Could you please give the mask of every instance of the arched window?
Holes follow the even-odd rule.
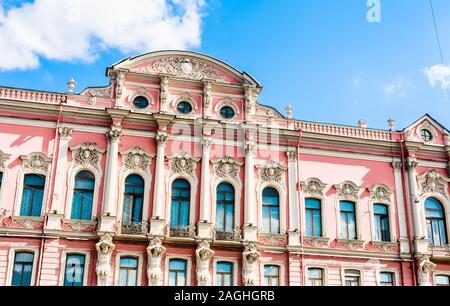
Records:
[[[425,211],[427,228],[428,234],[428,238],[430,243],[435,246],[443,246],[448,244],[446,225],[445,218],[445,212],[443,207],[441,203],[437,199],[433,198],[428,198],[425,202]]]
[[[42,212],[42,206],[44,194],[45,182],[45,176],[33,174],[29,174],[24,176],[24,183],[22,199],[20,215],[23,216],[40,217]]]
[[[186,286],[187,284],[187,261],[182,259],[171,259],[169,262],[169,286]]]
[[[321,204],[321,200],[309,198],[305,200],[306,213],[305,211],[306,227],[306,237],[322,237],[322,227]]]
[[[15,252],[14,263],[12,281],[11,286],[31,286],[32,275],[33,271],[34,253],[24,252]]]
[[[92,213],[93,197],[95,185],[95,177],[91,172],[87,171],[81,171],[76,175],[75,180],[73,200],[72,206],[71,219],[76,220],[92,220]]]
[[[376,204],[373,206],[374,212],[374,219],[375,241],[382,241],[386,242],[391,240],[390,234],[389,221],[388,205]]]
[[[126,178],[125,183],[125,189],[123,207],[122,219],[122,223],[126,225],[137,224],[142,222],[143,214],[144,181],[142,177],[138,175],[131,175]]]
[[[178,179],[173,182],[172,187],[172,193],[171,214],[170,227],[174,229],[181,228],[189,226],[189,221],[190,199],[191,193],[190,186],[189,182],[183,179]]]
[[[216,219],[216,231],[220,233],[229,233],[233,232],[234,226],[234,214],[235,196],[235,192],[234,188],[231,184],[227,183],[221,183],[217,188],[217,196]]]
[[[353,240],[357,240],[356,219],[356,212],[355,203],[343,201],[340,204],[340,223],[341,231],[340,235],[342,239]]]
[[[0,190],[2,185],[3,179],[3,172],[0,172]]]
[[[279,193],[275,188],[269,187],[263,190],[262,195],[262,220],[263,224],[262,229],[264,233],[276,234],[280,233],[280,220]]]

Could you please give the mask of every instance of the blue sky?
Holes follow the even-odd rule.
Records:
[[[190,21],[173,29],[174,33],[181,32],[193,32],[191,36],[176,36],[180,47],[214,56],[254,76],[265,87],[259,102],[276,107],[283,112],[289,102],[294,108],[296,118],[305,120],[356,125],[359,119],[367,120],[370,127],[387,129],[387,120],[391,115],[396,119],[398,128],[404,128],[427,112],[450,129],[450,102],[442,83],[431,84],[425,72],[427,68],[441,64],[428,0],[381,0],[381,22],[369,23],[366,17],[368,11],[367,0],[284,0],[280,1],[258,0],[206,0],[204,4],[197,0],[198,6],[177,6],[180,0],[171,0],[167,5],[175,17],[183,10],[193,10],[189,15]],[[118,39],[126,48],[118,47],[108,33],[88,38],[89,50],[73,50],[68,54],[62,45],[50,49],[33,49],[38,60],[30,59],[28,67],[0,69],[0,85],[55,91],[66,91],[66,81],[73,76],[78,83],[77,91],[89,86],[107,85],[104,68],[123,58],[162,47],[178,47],[173,41],[169,43],[160,37],[150,42],[137,35]],[[433,0],[445,63],[450,66],[450,0]],[[36,5],[38,1],[25,1],[0,0],[3,5],[3,18],[0,9],[0,51],[2,51],[1,30],[12,17],[8,15],[11,8],[21,9],[24,2],[31,6]],[[72,30],[68,29],[63,39],[78,41]],[[198,36],[194,35],[198,18]],[[444,77],[450,78],[444,65]],[[11,46],[7,37],[2,43]],[[6,66],[14,59],[8,59]],[[29,35],[35,34],[31,28]]]

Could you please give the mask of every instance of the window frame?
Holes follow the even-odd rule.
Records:
[[[346,286],[346,271],[358,271],[360,276],[359,281],[359,285],[360,287],[364,287],[365,285],[365,278],[364,271],[362,268],[350,266],[345,266],[347,267],[341,267],[341,286]]]
[[[433,199],[437,201],[441,206],[443,211],[443,218],[447,243],[448,246],[450,244],[449,217],[449,211],[447,205],[443,203],[447,203],[447,200],[441,195],[433,193],[434,194],[429,194],[423,195],[422,207],[423,211],[423,233],[426,238],[427,242],[433,247],[445,247],[445,243],[444,245],[436,245],[432,244],[429,242],[430,238],[428,234],[428,230],[427,221],[428,219],[426,213],[426,201],[429,199]]]
[[[377,286],[382,286],[381,283],[381,274],[384,273],[391,273],[393,277],[393,287],[395,287],[399,286],[399,280],[398,271],[394,269],[383,269],[377,271],[376,276]]]
[[[377,242],[393,242],[395,236],[393,235],[393,231],[395,230],[392,226],[392,217],[391,206],[390,204],[382,203],[377,201],[370,204],[371,210],[372,222],[373,226],[372,233],[372,241]],[[377,236],[376,229],[376,224],[375,219],[376,215],[375,212],[375,207],[376,205],[383,206],[385,206],[387,211],[387,216],[388,220],[387,220],[388,227],[388,231],[389,237],[388,235],[388,240],[377,240],[376,237]]]
[[[141,87],[141,88],[136,89],[129,97],[128,95],[128,101],[130,104],[131,108],[133,111],[142,112],[147,112],[151,109],[155,102],[155,100],[152,94],[146,89]],[[134,101],[137,98],[141,96],[148,100],[149,104],[147,107],[143,108],[139,108],[135,106]]]
[[[67,257],[70,255],[84,255],[85,257],[84,271],[83,280],[83,286],[88,286],[89,272],[90,272],[89,267],[90,269],[90,251],[87,249],[64,249],[61,254],[61,262],[60,269],[59,282],[59,286],[64,286],[64,283],[66,268]]]
[[[279,287],[283,287],[286,286],[286,270],[285,263],[282,261],[277,260],[273,260],[273,258],[263,257],[265,258],[261,258],[260,267],[259,265],[260,273],[260,286],[264,286],[264,266],[278,266],[279,268]]]
[[[94,215],[96,215],[93,210],[94,208],[94,202],[95,198],[96,186],[97,181],[95,173],[89,170],[80,170],[82,171],[78,171],[74,178],[74,184],[72,190],[72,201],[70,209],[70,220],[77,221],[92,221]],[[74,219],[72,219],[73,209],[73,204],[75,189],[76,179],[79,174],[83,172],[87,172],[89,173],[93,176],[94,182],[94,186],[92,192],[92,197],[91,212],[91,216],[90,220]]]
[[[189,225],[195,224],[196,208],[196,196],[198,188],[198,183],[197,178],[182,174],[184,175],[174,175],[167,180],[167,186],[166,190],[168,191],[166,197],[166,203],[170,204],[166,210],[166,219],[167,224],[170,223],[171,217],[172,192],[173,181],[174,182],[179,179],[183,179],[190,183],[190,197],[189,220]]]
[[[437,277],[440,276],[448,277],[450,281],[450,271],[435,271],[432,273],[433,285],[434,286],[438,286],[436,280]]]
[[[142,271],[144,264],[144,257],[142,252],[119,251],[118,251],[116,255],[114,281],[115,286],[120,286],[120,261],[122,257],[133,257],[137,259],[138,260],[137,267],[137,274],[136,287],[142,286]]]
[[[164,278],[164,284],[165,286],[169,286],[169,274],[170,260],[175,259],[185,260],[187,264],[186,271],[186,287],[187,287],[191,286],[191,282],[192,274],[191,276],[192,266],[192,256],[190,255],[185,255],[181,254],[179,255],[166,255],[165,261]]]
[[[341,240],[356,241],[361,240],[361,230],[360,232],[358,217],[359,219],[358,209],[358,205],[355,201],[347,200],[339,200],[338,202],[338,206],[337,210],[338,214],[338,234],[339,240]],[[354,206],[355,227],[355,231],[356,231],[354,240],[347,237],[343,237],[342,235],[341,226],[342,226],[341,221],[341,205],[343,202],[352,203]]]
[[[214,213],[215,216],[213,222],[215,225],[216,231],[217,229],[217,206],[219,205],[218,201],[218,189],[222,184],[226,184],[230,185],[233,189],[233,205],[232,203],[233,209],[233,225],[231,231],[232,232],[238,225],[236,217],[236,190],[235,186],[231,183],[224,181],[223,182],[218,184],[215,190],[216,195],[215,200],[212,204],[215,206]],[[227,217],[226,210],[224,210],[224,221],[228,220],[227,219]],[[221,203],[224,207],[229,206],[231,206],[231,204],[225,203]],[[225,221],[224,224],[225,230],[224,232],[226,232],[226,222]]]
[[[326,215],[326,211],[325,213],[324,208],[322,197],[313,197],[309,196],[304,198],[303,214],[304,230],[303,232],[306,233],[303,235],[307,238],[313,238],[311,239],[319,238],[325,238],[326,236],[324,232],[324,225],[327,225],[324,221],[324,215]],[[306,219],[307,213],[306,215],[307,209],[307,200],[309,199],[316,200],[320,202],[320,217],[321,235],[319,236],[308,236],[307,233],[307,217]]]
[[[324,287],[328,286],[328,270],[327,266],[317,265],[306,265],[305,268],[306,271],[305,276],[305,282],[306,286],[309,286],[309,270],[312,269],[318,269],[322,270],[322,280],[323,284],[322,287]]]
[[[233,265],[232,272],[233,273],[232,278],[232,285],[230,286],[238,286],[238,282],[239,278],[238,272],[239,266],[238,267],[239,261],[237,258],[219,257],[214,257],[213,264],[213,283],[212,281],[213,286],[218,286],[217,283],[216,277],[217,269],[217,263],[221,262],[225,262],[230,263]]]
[[[39,253],[39,247],[11,247],[8,252],[8,262],[6,280],[5,286],[12,286],[13,272],[14,265],[15,261],[15,254],[20,252],[33,253],[34,257],[33,258],[33,264],[31,278],[30,286],[36,286],[36,282],[37,264]]]

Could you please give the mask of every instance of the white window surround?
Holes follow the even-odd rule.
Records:
[[[287,227],[286,222],[286,200],[287,202],[286,196],[287,192],[285,187],[278,183],[274,182],[265,182],[263,183],[258,183],[257,188],[257,195],[258,193],[257,201],[258,217],[259,221],[258,224],[258,228],[261,234],[272,234],[270,233],[264,233],[262,229],[263,227],[262,209],[263,201],[262,195],[263,191],[267,188],[272,188],[276,189],[279,195],[279,201],[280,233],[277,234],[285,235]],[[284,180],[284,175],[283,178]]]
[[[450,278],[450,271],[433,271],[432,276],[432,280],[433,286],[437,286],[436,281],[436,277],[439,276],[446,276]]]
[[[13,276],[13,270],[14,264],[15,254],[19,252],[25,252],[32,253],[34,254],[33,259],[33,264],[31,282],[31,286],[35,286],[36,277],[37,269],[37,263],[39,255],[39,247],[13,247],[9,249],[8,256],[8,262],[6,280],[5,286],[9,286],[13,285],[11,284]]]
[[[327,218],[328,220],[327,213],[327,197],[318,195],[305,195],[302,191],[301,196],[300,207],[301,211],[302,233],[304,233],[303,237],[304,236],[308,238],[319,238],[328,239]],[[320,200],[321,202],[321,216],[322,236],[320,237],[307,237],[306,234],[306,200],[308,199],[313,199]]]
[[[376,278],[377,286],[381,286],[381,273],[391,273],[393,276],[393,285],[395,286],[399,286],[399,280],[398,271],[395,269],[382,269],[376,271]]]
[[[88,285],[88,281],[90,262],[90,251],[86,249],[87,250],[79,249],[64,249],[61,254],[61,263],[60,270],[59,285],[63,287],[64,283],[66,268],[67,256],[72,255],[84,255],[85,257],[84,271],[83,280],[83,286],[87,286]]]
[[[0,150],[0,172],[3,174],[0,192],[0,211],[3,207],[3,203],[2,199],[4,198],[5,190],[6,190],[5,185],[7,181],[8,177],[9,168],[8,167],[8,161],[11,156],[11,155],[3,153],[4,152]]]
[[[171,105],[173,109],[173,112],[181,116],[185,116],[190,117],[194,115],[194,110],[198,110],[198,104],[191,94],[184,92],[176,97],[172,102]],[[178,109],[178,104],[182,102],[186,102],[190,104],[192,108],[192,112],[188,114],[184,114],[179,112]]]
[[[284,262],[280,261],[274,261],[269,259],[271,258],[263,258],[262,260],[261,258],[260,275],[260,285],[264,287],[264,267],[267,266],[275,266],[279,267],[279,286],[285,286],[285,279],[286,277],[285,266]]]
[[[221,257],[214,257],[213,264],[213,272],[212,276],[213,282],[213,286],[217,286],[216,279],[217,264],[220,262],[224,262],[233,264],[233,268],[232,272],[233,272],[232,286],[237,286],[238,284],[239,277],[238,273],[239,269],[239,262],[237,258]]]
[[[169,286],[169,266],[170,260],[176,259],[185,260],[187,264],[186,271],[186,286],[190,286],[191,284],[191,278],[192,260],[192,256],[190,255],[185,255],[179,254],[181,255],[167,255],[165,259],[164,278],[164,284],[165,286]]]
[[[51,168],[52,159],[39,152],[35,152],[25,156],[21,156],[23,163],[21,168],[18,173],[17,180],[17,185],[13,216],[20,217],[21,204],[22,200],[25,176],[34,174],[41,175],[45,177],[45,185],[43,195],[42,207],[41,212],[41,216],[43,216],[46,205],[48,198],[49,187],[50,183],[49,180]],[[42,166],[30,167],[25,165],[34,158],[38,158],[45,162]]]
[[[395,216],[396,216],[395,212],[394,201],[392,201],[393,197],[393,193],[387,185],[381,184],[377,184],[368,189],[371,194],[368,201],[369,206],[369,210],[371,218],[370,222],[371,232],[371,241],[376,242],[381,242],[379,243],[385,242],[396,243],[397,239],[397,230]],[[375,224],[374,205],[378,204],[384,205],[388,207],[389,229],[390,237],[390,241],[375,241]],[[388,199],[381,197],[377,196],[376,192],[378,188],[382,188],[387,192],[386,196]]]
[[[340,202],[351,202],[355,204],[355,217],[357,236],[357,240],[362,241],[362,230],[361,225],[363,216],[361,213],[361,201],[359,197],[360,192],[361,188],[354,183],[350,181],[346,181],[342,183],[334,186],[336,189],[341,188],[346,184],[350,184],[354,188],[357,193],[357,196],[346,195],[342,194],[340,195],[336,192],[335,199],[336,216],[337,220],[336,225],[337,226],[336,231],[338,239],[343,240],[345,239],[341,237],[340,210]]]
[[[236,102],[231,99],[232,98],[227,97],[218,101],[214,108],[214,112],[217,117],[218,118],[226,120],[230,120],[235,118],[226,119],[221,117],[223,116],[220,115],[220,111],[223,107],[227,106],[232,108],[235,113],[235,116],[240,114],[240,111],[238,106]]]
[[[190,195],[189,220],[190,225],[195,224],[196,208],[196,199],[198,187],[198,181],[197,179],[185,174],[175,174],[167,178],[166,188],[167,192],[166,202],[169,205],[165,205],[166,213],[166,219],[168,224],[171,220],[172,188],[173,182],[179,179],[183,179],[190,183]]]
[[[120,259],[123,257],[132,257],[138,259],[137,271],[137,275],[136,286],[141,286],[142,284],[142,268],[144,264],[143,258],[143,253],[141,252],[121,251],[118,251],[116,255],[114,282],[115,286],[119,286],[120,276]]]
[[[242,184],[239,179],[238,181],[230,178],[221,178],[214,175],[211,184],[211,188],[212,192],[211,194],[212,198],[211,202],[212,208],[212,223],[214,224],[216,223],[217,199],[217,189],[220,184],[224,183],[228,183],[232,185],[234,189],[234,196],[235,200],[234,209],[234,223],[235,227],[241,228],[241,210],[242,188]]]
[[[305,274],[304,272],[305,278],[305,282],[306,286],[308,286],[309,280],[309,269],[318,269],[322,270],[322,276],[323,286],[328,286],[328,268],[327,266],[317,265],[316,265],[309,264],[305,265]]]
[[[358,267],[347,266],[345,267],[341,267],[341,285],[344,286],[345,286],[345,281],[346,271],[352,270],[357,271],[359,272],[360,280],[360,286],[365,286],[365,282],[364,277],[365,277],[363,269]]]
[[[419,208],[421,216],[422,227],[424,232],[423,235],[425,239],[429,239],[428,234],[426,223],[426,215],[425,204],[426,200],[430,198],[434,198],[439,201],[439,203],[443,206],[445,217],[446,228],[447,234],[447,239],[450,239],[450,201],[443,196],[442,194],[434,192],[429,192],[431,193],[426,193],[420,196],[419,201]]]
[[[153,96],[149,91],[144,88],[141,87],[133,91],[128,97],[128,101],[130,104],[133,111],[142,112],[146,113],[150,112],[152,105],[156,104],[155,103],[155,100]],[[137,97],[141,97],[141,96],[146,98],[148,100],[149,104],[147,107],[142,109],[137,107],[134,105],[134,101]]]

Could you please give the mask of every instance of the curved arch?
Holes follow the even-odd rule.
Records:
[[[133,109],[136,110],[144,111],[150,109],[153,104],[154,106],[155,100],[153,96],[149,91],[144,88],[139,88],[132,92],[128,97],[128,101]],[[137,97],[141,97],[140,96],[144,97],[148,100],[149,104],[148,106],[142,109],[138,108],[134,105],[134,101]]]
[[[222,178],[220,179],[213,179],[211,185],[211,190],[213,191],[211,199],[212,207],[212,223],[215,224],[216,222],[216,216],[217,212],[216,208],[217,196],[217,188],[222,184],[229,184],[233,187],[234,191],[234,203],[235,201],[234,208],[234,223],[235,227],[241,228],[241,205],[242,191],[241,193],[242,186],[239,182],[231,178]]]
[[[431,244],[435,246],[443,246],[448,244],[448,239],[449,235],[448,230],[448,216],[446,208],[443,202],[435,197],[429,197],[425,199],[423,204],[424,206],[425,228],[427,229],[426,236]],[[436,228],[439,231],[436,234]]]
[[[240,110],[236,103],[230,98],[228,97],[226,98],[221,100],[216,104],[214,108],[214,113],[215,111],[216,115],[220,116],[219,112],[222,107],[227,106],[231,107],[237,116],[238,115],[240,114]]]
[[[179,113],[177,108],[178,104],[182,102],[186,102],[190,104],[193,110],[198,110],[198,104],[197,102],[192,95],[186,92],[179,95],[173,100],[171,104],[174,110],[174,112]],[[179,114],[186,116],[192,115],[192,111],[190,114]]]
[[[84,191],[82,195],[83,197],[80,209],[80,214],[78,218],[74,217],[74,207],[72,202],[72,205],[70,215],[72,220],[81,220],[90,221],[92,218],[92,212],[94,200],[93,196],[95,191],[95,175],[89,170],[83,170],[81,171],[77,171],[79,172],[75,175],[74,186],[74,191],[73,199],[75,200],[79,197],[75,197],[75,189],[80,189],[80,188],[76,186],[79,180],[84,180],[86,184],[87,182],[91,183],[93,187],[84,187],[83,190],[87,192],[91,192],[92,193],[92,197],[90,200],[90,218],[89,216],[87,220],[83,214],[83,206],[85,199],[86,201]],[[87,199],[88,203],[89,205],[89,198]],[[85,176],[84,178],[81,176]]]
[[[279,198],[279,212],[280,234],[285,234],[287,228],[286,219],[286,199],[287,201],[286,189],[281,184],[272,181],[268,181],[258,185],[258,195],[257,199],[258,203],[258,215],[259,219],[258,226],[259,229],[262,233],[262,217],[263,191],[267,188],[274,188],[278,192]]]
[[[173,175],[167,180],[167,201],[168,205],[166,205],[166,218],[167,222],[170,222],[171,218],[172,194],[173,183],[178,180],[184,180],[189,183],[190,189],[189,215],[189,224],[187,225],[195,224],[196,200],[196,192],[198,185],[197,180],[190,176],[185,174],[179,174]]]

